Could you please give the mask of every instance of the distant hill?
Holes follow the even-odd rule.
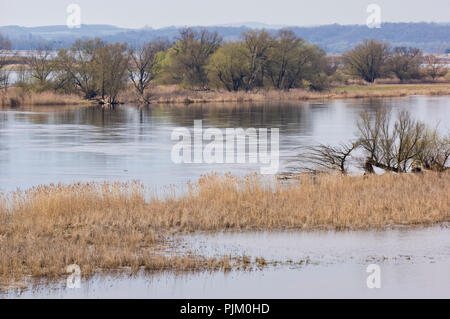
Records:
[[[338,25],[338,24],[308,27],[283,27],[293,31],[299,36],[313,43],[317,44],[329,53],[340,53],[352,47],[366,38],[372,38],[389,41],[393,46],[414,46],[426,52],[444,53],[450,49],[450,23],[384,23],[380,29],[371,29],[364,25]],[[14,49],[32,49],[43,43],[51,44],[55,49],[68,47],[78,38],[90,38],[99,37],[108,42],[125,42],[135,45],[154,39],[166,39],[172,41],[178,36],[179,27],[170,27],[158,29],[147,28],[139,29],[129,29],[106,25],[83,25],[77,29],[70,29],[65,26],[52,26],[32,27],[6,26],[0,27],[0,33],[9,38],[12,42]],[[217,31],[226,41],[239,39],[242,32],[251,28],[264,28],[271,33],[275,33],[284,26],[272,26],[253,22],[247,23],[219,26],[193,27],[195,30],[204,28],[210,31]]]

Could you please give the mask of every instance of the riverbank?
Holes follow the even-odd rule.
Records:
[[[153,89],[151,103],[170,104],[210,103],[243,102],[293,101],[322,100],[362,98],[383,97],[399,97],[415,95],[450,95],[450,83],[439,83],[431,84],[428,83],[424,84],[384,84],[362,85],[352,85],[336,87],[326,91],[320,92],[312,91],[304,89],[292,89],[288,91],[276,90],[262,90],[250,92],[238,91],[240,92],[216,91],[196,91],[184,90],[174,86],[159,86]],[[129,89],[122,94],[121,99],[128,103],[135,103],[137,100],[132,90]]]
[[[84,99],[78,95],[72,94],[62,94],[56,93],[52,91],[36,92],[27,92],[23,90],[13,87],[12,87],[4,91],[0,90],[0,106],[8,107],[27,106],[38,106],[75,105],[91,105],[95,102]]]
[[[0,279],[4,283],[22,280],[26,277],[56,279],[66,275],[66,267],[71,264],[79,265],[87,277],[102,271],[126,269],[136,272],[141,269],[151,272],[167,271],[227,270],[252,263],[265,266],[265,259],[249,260],[242,256],[230,256],[222,258],[213,258],[188,254],[183,256],[166,254],[168,249],[178,247],[173,238],[176,233],[239,231],[257,231],[288,230],[302,231],[325,230],[354,230],[385,229],[401,227],[429,226],[450,221],[449,172],[439,173],[426,172],[421,174],[385,174],[380,176],[358,177],[348,177],[336,175],[303,176],[289,184],[283,183],[269,184],[256,175],[243,178],[212,175],[201,178],[196,184],[190,186],[186,196],[145,200],[146,188],[139,183],[92,183],[42,186],[23,191],[0,195]]]
[[[182,89],[177,86],[159,86],[153,89],[150,100],[151,104],[180,104],[203,103],[223,103],[296,101],[346,99],[400,97],[416,95],[435,96],[450,95],[450,83],[426,83],[424,84],[384,84],[362,85],[352,85],[336,87],[326,91],[319,92],[302,89],[292,89],[288,91],[270,90],[263,90],[248,92],[241,91],[237,92],[219,91],[195,91]],[[87,105],[98,104],[97,100],[87,100],[75,94],[60,94],[52,91],[38,92],[26,92],[17,88],[12,87],[0,93],[0,106],[12,107],[17,106],[48,105]],[[119,101],[123,103],[140,103],[131,87],[120,94]]]

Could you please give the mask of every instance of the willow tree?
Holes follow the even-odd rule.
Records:
[[[438,57],[433,55],[426,55],[424,58],[425,70],[425,74],[431,77],[433,81],[440,77],[441,77],[445,76],[448,72],[448,68],[444,61]]]
[[[58,60],[58,72],[61,73],[61,78],[67,79],[67,85],[72,85],[78,88],[83,94],[85,98],[92,98],[97,96],[100,92],[98,88],[98,72],[96,63],[96,59],[98,55],[98,50],[106,45],[99,39],[92,40],[76,40],[69,50],[65,49],[61,49],[58,53],[57,62]]]
[[[0,88],[2,88],[6,89],[8,86],[8,72],[4,70],[4,68],[7,64],[8,62],[8,58],[6,54],[6,52],[10,50],[11,48],[11,42],[0,34]]]
[[[360,78],[372,84],[376,79],[386,75],[386,62],[389,56],[389,48],[387,43],[383,42],[379,42],[373,39],[367,40],[367,38],[364,42],[357,45],[351,50],[344,53],[343,56],[344,62],[350,74]]]
[[[430,141],[427,134],[427,128],[425,124],[412,118],[411,114],[405,110],[400,111],[395,122],[391,125],[391,118],[390,113],[385,109],[375,111],[375,115],[370,115],[367,111],[362,113],[360,121],[358,122],[359,138],[359,143],[362,147],[367,157],[366,165],[369,164],[387,170],[397,172],[408,172],[414,162],[421,162],[426,147],[431,147]]]
[[[117,99],[120,92],[125,86],[127,78],[126,73],[129,61],[127,51],[127,45],[123,43],[106,44],[104,48],[99,49],[100,53],[97,58],[96,63],[98,73],[103,75],[101,85],[102,98],[105,99],[108,104],[114,104],[119,103]]]
[[[242,36],[244,44],[246,48],[246,54],[249,66],[249,75],[246,81],[246,85],[247,89],[264,86],[264,80],[268,59],[269,51],[273,44],[273,37],[269,33],[264,30],[251,30],[243,32]]]
[[[229,91],[236,91],[244,89],[248,89],[247,85],[249,81],[250,71],[250,62],[247,56],[247,50],[245,46],[242,42],[231,42],[225,44],[212,55],[209,61],[207,68],[211,84],[217,87],[223,87]]]
[[[302,39],[297,37],[292,31],[282,30],[278,34],[269,51],[266,73],[275,88],[285,90],[298,87],[303,87],[305,83],[309,83],[310,87],[314,89],[321,89],[325,84],[319,82],[322,78],[327,80],[327,62],[324,51],[315,45],[311,45]]]
[[[211,33],[206,30],[202,30],[198,32],[192,29],[187,28],[180,31],[177,41],[169,51],[165,61],[166,70],[171,76],[174,81],[189,87],[194,88],[206,89],[208,80],[206,67],[209,58],[220,46],[222,40],[217,32]]]
[[[36,50],[32,51],[30,55],[26,57],[26,62],[30,70],[30,74],[33,79],[37,81],[39,86],[42,88],[48,83],[50,75],[55,69],[55,62],[53,61],[52,50],[51,46],[47,45],[41,45]]]
[[[130,48],[128,52],[129,57],[128,74],[129,78],[142,102],[149,103],[149,99],[150,97],[147,91],[155,79],[158,72],[157,68],[160,64],[161,56],[159,53],[162,52],[168,48],[168,43],[161,41],[155,41],[143,44],[140,48]]]
[[[346,174],[348,162],[355,150],[360,149],[355,158],[364,155],[364,168],[367,173],[374,173],[374,167],[397,173],[420,172],[425,169],[442,172],[448,169],[448,162],[450,158],[450,135],[442,136],[436,129],[432,129],[422,122],[415,120],[407,110],[403,110],[398,113],[395,121],[391,121],[391,113],[385,108],[378,108],[374,113],[366,111],[362,112],[358,125],[358,140],[334,146],[322,144],[306,148],[306,152],[298,156],[302,164],[301,168],[309,170],[338,170],[342,173]]]
[[[300,58],[299,54],[299,48],[303,45],[304,41],[296,36],[292,31],[285,30],[281,30],[278,34],[270,50],[267,66],[267,73],[274,87],[278,89],[285,88],[283,89],[290,88],[292,85],[294,74]]]
[[[117,98],[120,91],[124,88],[126,81],[126,73],[128,66],[128,57],[126,44],[117,43],[111,44],[107,44],[99,39],[92,40],[77,40],[69,50],[63,49],[59,51],[57,59],[58,67],[58,72],[62,73],[61,77],[66,78],[68,82],[78,88],[86,98],[92,98],[101,97],[101,102],[113,104],[118,103]]]
[[[423,62],[423,58],[422,53],[418,48],[397,47],[393,49],[392,53],[387,62],[388,66],[388,71],[391,72],[401,81],[412,79],[417,79],[421,77],[420,67]]]

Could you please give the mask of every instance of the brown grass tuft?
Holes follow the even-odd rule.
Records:
[[[171,233],[188,231],[213,231],[259,229],[264,230],[287,229],[311,230],[316,229],[333,229],[338,230],[380,228],[400,226],[430,225],[450,221],[450,172],[372,176],[366,178],[335,175],[322,175],[315,178],[304,176],[292,182],[269,184],[264,182],[256,175],[240,178],[228,175],[224,176],[211,175],[203,177],[182,197],[145,201],[145,188],[139,182],[121,183],[92,183],[42,186],[6,194],[0,194],[0,281],[20,280],[27,275],[38,277],[56,278],[64,274],[68,265],[76,263],[81,267],[83,275],[88,276],[99,270],[113,270],[127,267],[135,271],[142,269],[153,271],[171,270],[178,271],[213,269],[231,270],[230,256],[220,260],[191,256],[168,256],[165,249],[172,244]],[[248,264],[248,258],[244,256],[242,263]],[[261,267],[266,261],[256,260]]]
[[[439,83],[429,84],[423,83],[421,84],[382,84],[360,85],[350,85],[333,88],[327,91],[320,92],[316,92],[304,89],[292,89],[288,91],[272,90],[262,90],[247,92],[243,91],[235,92],[230,92],[221,90],[199,91],[185,90],[174,85],[166,86],[158,86],[152,89],[151,103],[170,104],[211,103],[234,102],[232,103],[248,102],[285,101],[322,100],[349,98],[393,97],[398,97],[414,95],[450,95],[450,84],[446,83]],[[120,100],[131,103],[138,102],[132,88],[128,88],[126,91],[121,93]]]
[[[72,94],[59,94],[51,91],[37,92],[26,92],[18,88],[10,88],[5,92],[0,92],[0,106],[11,107],[34,105],[78,105],[91,104],[91,102],[83,99],[79,96]]]

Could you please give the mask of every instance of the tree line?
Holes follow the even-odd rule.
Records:
[[[303,88],[320,91],[328,89],[335,82],[347,78],[356,78],[372,83],[378,78],[394,77],[402,81],[428,77],[434,80],[446,74],[448,69],[437,57],[423,54],[419,49],[403,47],[390,48],[389,43],[372,40],[366,40],[340,56],[327,56],[324,50],[295,35],[292,31],[282,30],[273,35],[263,30],[249,30],[242,33],[241,41],[224,42],[218,33],[204,30],[197,31],[187,28],[180,31],[178,36],[173,43],[158,40],[149,42],[136,48],[123,43],[107,43],[99,39],[78,40],[68,49],[60,49],[55,56],[50,46],[40,47],[25,58],[26,67],[19,77],[19,84],[31,86],[38,90],[53,90],[65,93],[81,93],[86,98],[91,99],[96,98],[105,103],[117,104],[119,93],[130,85],[142,103],[150,103],[153,86],[159,84],[176,84],[190,90],[206,90],[215,89],[231,91],[250,91],[262,89],[290,90],[296,88]],[[0,36],[0,50],[8,50],[9,42]],[[0,72],[5,64],[0,63]]]
[[[0,89],[5,88],[7,88],[9,82],[8,81],[8,75],[4,70],[5,67],[8,63],[8,59],[7,55],[3,54],[0,54]],[[11,42],[0,34],[0,53],[6,52],[10,51],[11,47]]]

